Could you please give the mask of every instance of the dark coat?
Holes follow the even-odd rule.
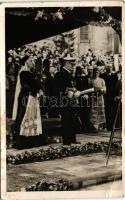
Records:
[[[115,121],[116,109],[115,94],[115,88],[117,80],[117,75],[112,73],[110,76],[109,74],[105,72],[106,73],[101,74],[100,77],[104,79],[106,86],[106,93],[104,97],[105,104],[105,108],[106,124],[107,130],[111,131],[113,129],[114,119]]]
[[[122,88],[122,81],[121,80],[117,80],[115,87],[115,97],[118,96],[122,95],[121,94]]]
[[[105,102],[107,105],[113,104],[114,103],[115,93],[115,86],[117,81],[117,77],[115,73],[114,75],[113,72],[110,76],[109,74],[105,72],[106,73],[101,74],[100,77],[104,79],[106,85],[106,89]]]
[[[36,96],[37,93],[40,88],[41,90],[41,85],[39,81],[37,80],[39,79],[35,79],[35,75],[28,71],[22,71],[20,74],[21,90],[19,97],[20,95],[20,97],[28,95],[27,96],[29,95],[29,92],[31,92],[31,95]]]
[[[72,74],[67,71],[66,69],[63,69],[55,75],[54,82],[55,94],[58,96],[61,91],[63,95],[66,95],[66,90],[67,88],[71,88],[74,87],[74,80]]]
[[[54,80],[53,76],[51,76],[50,72],[49,72],[45,74],[46,76],[46,80],[44,81],[44,85],[45,95],[48,96],[53,96],[54,94]]]
[[[17,131],[18,132],[20,128],[20,125],[23,119],[25,113],[28,100],[29,92],[32,96],[36,96],[36,95],[38,91],[41,87],[41,85],[37,79],[35,79],[34,74],[33,74],[28,71],[22,71],[20,74],[21,89],[18,99],[18,106],[17,115],[15,123]]]
[[[76,89],[80,91],[85,90],[89,88],[88,80],[86,76],[80,76],[76,75],[75,78],[76,85]]]
[[[57,96],[59,105],[59,111],[62,117],[62,123],[63,131],[62,135],[63,139],[63,144],[70,145],[68,144],[75,143],[76,141],[76,126],[75,111],[74,106],[73,108],[70,104],[70,100],[67,97],[67,96],[66,92],[67,88],[73,88],[74,86],[74,81],[71,73],[69,73],[66,69],[62,69],[62,71],[58,72],[55,76],[54,82],[55,86],[55,95]],[[59,99],[61,93],[64,98],[65,96],[65,100],[62,102],[67,104],[63,105],[61,108],[60,97]]]

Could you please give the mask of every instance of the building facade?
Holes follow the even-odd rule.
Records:
[[[102,54],[102,55],[107,54],[112,55],[110,54],[116,55],[121,54],[121,43],[119,37],[119,36],[112,27],[108,26],[92,25],[88,25],[72,30],[73,31],[75,35],[74,46],[75,52],[80,56],[86,53],[87,53],[88,49],[92,49],[95,54],[97,55]],[[55,46],[53,41],[56,36],[52,36],[54,37],[51,37],[31,44],[35,44],[38,46],[50,46],[50,49],[54,48],[54,46]]]
[[[120,41],[119,36],[114,30],[112,27],[106,26],[102,26],[89,25],[81,27],[78,30],[78,49],[79,55],[82,55],[87,52],[88,49],[92,49],[95,53],[96,54],[120,54],[121,52],[121,45]]]

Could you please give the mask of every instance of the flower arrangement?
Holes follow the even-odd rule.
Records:
[[[39,149],[31,150],[19,153],[20,154],[12,155],[7,155],[7,164],[13,164],[17,165],[18,164],[32,162],[49,160],[62,158],[65,157],[75,156],[83,154],[94,153],[102,152],[106,152],[108,147],[108,142],[98,142],[90,143],[90,142],[88,143],[79,145],[67,146],[62,146],[54,147],[54,148],[50,146],[48,149],[42,149],[44,148]],[[112,143],[111,150],[112,151],[117,155],[121,153],[121,142],[119,141],[115,141]]]
[[[88,11],[89,12],[91,13],[89,17],[88,16],[88,21],[90,24],[91,20],[94,21],[95,24],[104,26],[105,25],[109,25],[113,28],[114,28],[117,33],[120,34],[121,34],[121,21],[118,20],[113,18],[110,14],[109,15],[103,7],[91,7],[93,8],[89,8]],[[48,9],[48,11],[44,9],[39,9],[34,11],[35,13],[35,19],[36,21],[43,20],[45,21],[50,20],[55,22],[55,23],[64,19],[65,15],[66,16],[73,11],[74,11],[74,7],[66,7],[64,8],[57,8],[57,10],[49,11]],[[32,11],[33,13],[33,10]]]
[[[95,18],[99,19],[98,20],[97,22],[98,26],[99,24],[103,26],[104,25],[108,25],[112,27],[120,36],[121,34],[121,21],[118,20],[113,18],[113,17],[104,10],[104,8],[99,7],[95,7],[94,6],[93,11],[95,14]]]
[[[63,7],[65,8],[61,7],[63,8],[58,8],[55,10],[53,9],[52,11],[52,9],[48,11],[45,9],[39,9],[34,11],[36,11],[35,16],[35,20],[37,21],[41,19],[45,21],[50,20],[56,22],[62,20],[63,20],[63,18],[73,10],[73,7]]]
[[[54,180],[47,182],[49,181],[43,180],[42,180],[32,185],[25,188],[25,191],[69,191],[73,190],[73,185],[70,181],[62,179],[58,179],[60,180]]]

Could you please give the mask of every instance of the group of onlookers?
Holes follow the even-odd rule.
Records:
[[[119,66],[119,70],[114,73],[113,64],[109,64],[109,60],[105,62],[102,57],[97,57],[90,48],[86,55],[81,56],[79,60],[71,55],[61,56],[56,52],[55,56],[51,52],[44,49],[41,53],[39,50],[35,56],[31,51],[21,57],[20,53],[14,57],[12,53],[8,56],[6,67],[7,81],[7,99],[11,97],[12,106],[7,104],[7,117],[12,117],[15,121],[15,129],[17,133],[17,142],[19,138],[21,124],[25,117],[26,119],[27,106],[29,102],[28,98],[25,98],[25,107],[24,104],[24,97],[29,97],[29,95],[35,97],[39,94],[40,103],[44,101],[44,106],[40,106],[40,114],[41,116],[46,113],[48,117],[60,117],[61,115],[63,130],[63,144],[77,143],[75,135],[76,131],[87,132],[97,132],[101,130],[112,130],[119,100],[121,100],[122,82],[122,69],[120,64]],[[39,137],[42,133],[38,132],[32,125],[32,132],[35,133],[35,138]],[[116,124],[117,127],[121,127],[121,112]],[[90,89],[93,92],[87,92],[81,96],[80,92]],[[26,129],[27,135],[31,134],[27,126],[22,129]],[[72,98],[68,98],[68,92],[73,92]],[[61,94],[63,98],[63,103],[60,97]],[[16,100],[15,108],[13,103]],[[32,101],[32,108],[33,106],[33,99]],[[58,101],[55,103],[52,101]]]

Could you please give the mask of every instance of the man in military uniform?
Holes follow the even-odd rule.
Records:
[[[62,139],[63,137],[63,145],[67,145],[79,143],[76,140],[76,118],[77,112],[76,103],[75,101],[80,92],[76,90],[74,82],[73,73],[73,69],[75,58],[68,56],[64,58],[64,65],[61,71],[56,74],[55,77],[54,81],[55,83],[55,92],[58,98],[59,111],[61,115],[62,120],[63,132]],[[74,98],[75,99],[69,97],[73,95],[68,95],[70,94],[68,93],[73,94]]]

